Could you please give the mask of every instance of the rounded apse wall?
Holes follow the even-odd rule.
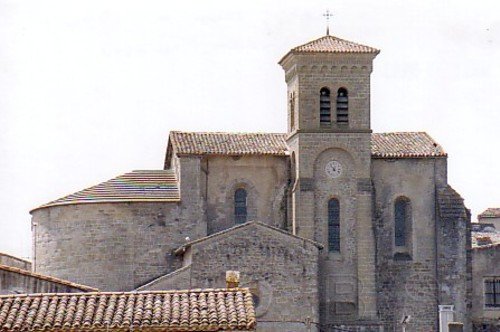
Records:
[[[49,275],[97,288],[102,291],[126,291],[131,290],[155,278],[170,272],[179,267],[179,263],[172,254],[173,250],[182,245],[188,233],[193,235],[196,230],[196,225],[185,221],[180,215],[181,211],[178,203],[152,202],[135,202],[133,203],[87,203],[45,207],[32,211],[33,237],[33,256],[34,270],[38,273]]]

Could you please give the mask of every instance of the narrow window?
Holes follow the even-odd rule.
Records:
[[[330,199],[328,203],[328,247],[330,252],[340,252],[340,212],[339,201],[336,199]]]
[[[331,109],[330,94],[330,90],[325,87],[320,90],[320,124],[330,124],[331,120]]]
[[[484,284],[485,288],[484,287],[485,303],[485,307],[500,307],[500,278],[495,278],[493,279],[485,280]]]
[[[337,93],[337,102],[336,106],[337,110],[337,123],[348,123],[348,93],[347,89],[343,88],[340,88]]]
[[[246,222],[247,220],[247,193],[245,189],[238,189],[235,191],[234,198],[234,203],[235,211],[234,209],[235,219],[235,223],[237,224],[241,224]]]
[[[405,246],[407,242],[407,231],[409,227],[410,217],[410,202],[407,198],[401,197],[395,201],[394,211],[395,225],[395,246]]]

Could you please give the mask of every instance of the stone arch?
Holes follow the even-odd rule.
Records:
[[[231,221],[230,224],[234,226],[235,225],[234,214],[235,207],[234,202],[234,195],[237,189],[242,189],[246,190],[247,194],[247,222],[252,221],[257,219],[257,201],[259,198],[259,194],[256,188],[252,182],[248,179],[244,178],[240,178],[234,180],[228,185],[226,193],[227,211],[227,215]]]
[[[314,173],[316,178],[320,169],[327,160],[329,158],[335,158],[342,159],[338,161],[340,162],[344,161],[343,166],[348,166],[348,169],[343,169],[343,176],[349,173],[349,177],[352,178],[356,177],[358,173],[358,167],[359,163],[357,161],[347,149],[343,147],[337,147],[333,148],[327,148],[318,153],[317,157],[314,161]]]

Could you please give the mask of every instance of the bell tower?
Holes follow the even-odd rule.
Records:
[[[377,321],[375,277],[375,241],[372,224],[371,138],[370,115],[370,79],[373,61],[380,50],[331,36],[331,34],[291,49],[278,63],[284,68],[287,86],[288,110],[288,134],[287,141],[292,161],[292,176],[293,182],[291,211],[294,234],[322,243],[324,248],[320,263],[321,297],[320,309],[322,324],[332,324],[347,320]]]

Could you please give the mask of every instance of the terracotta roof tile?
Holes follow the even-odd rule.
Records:
[[[496,231],[485,232],[487,231],[477,232],[472,231],[471,233],[472,243],[472,248],[479,247],[495,245],[500,245],[500,231]]]
[[[32,277],[36,279],[50,282],[62,285],[71,287],[77,289],[81,291],[96,291],[99,289],[88,286],[75,283],[65,280],[50,276],[40,274],[25,270],[15,267],[7,266],[0,263],[0,270],[10,272],[27,276]]]
[[[314,40],[305,44],[298,46],[292,49],[291,52],[306,53],[372,53],[377,54],[380,52],[378,49],[356,43],[349,41],[330,35],[327,35],[320,38]]]
[[[121,202],[133,202],[138,201],[157,202],[155,201],[163,202],[180,201],[180,196],[179,189],[175,173],[170,170],[137,170],[117,177],[89,188],[77,192],[43,205],[33,210],[46,207],[53,206],[82,203]]]
[[[443,157],[447,156],[442,147],[436,142],[425,132],[395,132],[391,133],[376,133],[372,134],[372,157],[377,158],[416,158],[439,157]]]
[[[172,131],[170,134],[170,141],[175,146],[177,154],[192,154],[196,155],[200,154],[239,155],[273,155],[284,156],[288,154],[284,134],[266,133],[229,133],[211,132],[207,133],[183,132]]]
[[[195,155],[269,155],[285,156],[288,155],[288,148],[286,142],[286,134],[244,133],[221,133],[199,132],[179,132],[175,131],[170,133],[170,141],[175,150],[178,154]],[[376,158],[411,158],[442,157],[447,155],[442,148],[429,135],[423,132],[396,132],[394,133],[376,133],[372,134],[372,156]]]
[[[111,329],[122,330],[160,329],[164,331],[221,331],[230,330],[253,331],[256,324],[255,312],[251,292],[245,288],[235,289],[216,289],[181,291],[131,292],[115,293],[36,294],[0,296],[0,331],[41,331],[107,330]]]
[[[500,218],[500,208],[488,208],[480,214],[479,213],[478,218]]]

